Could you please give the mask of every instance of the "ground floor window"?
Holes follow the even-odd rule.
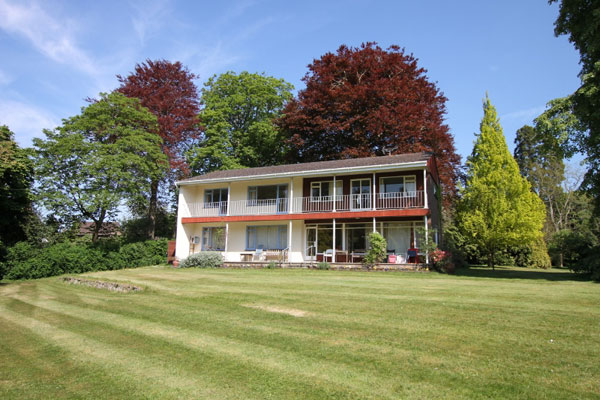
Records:
[[[270,226],[247,226],[246,245],[247,250],[254,250],[258,249],[271,250],[281,250],[287,248],[287,225],[274,225]]]
[[[407,250],[411,248],[412,224],[390,223],[383,223],[383,236],[386,240],[388,253],[399,254],[406,254]]]
[[[367,238],[368,234],[372,229],[371,225],[362,223],[342,224],[343,223],[336,224],[335,249],[339,251],[354,252],[365,252],[368,247],[368,242]],[[306,229],[306,240],[307,254],[310,253],[309,249],[316,249],[316,254],[323,254],[328,250],[333,248],[333,224],[316,224],[314,225],[308,225]]]
[[[364,253],[368,247],[368,239],[367,241],[368,232],[372,231],[372,227],[370,231],[368,231],[367,224],[350,224],[346,226],[346,245],[345,249],[352,253]]]
[[[204,227],[202,230],[202,251],[225,251],[225,227]]]

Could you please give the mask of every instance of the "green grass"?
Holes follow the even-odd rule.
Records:
[[[485,269],[460,270],[456,276],[425,273],[282,270],[178,270],[167,267],[149,267],[136,269],[83,274],[89,278],[131,283],[146,288],[140,293],[118,293],[63,283],[59,277],[0,285],[0,398],[189,398],[232,399],[297,398],[303,399],[410,398],[552,398],[600,398],[600,284],[583,281],[563,270],[538,271],[505,268],[492,272]]]

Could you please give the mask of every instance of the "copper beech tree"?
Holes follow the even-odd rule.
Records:
[[[453,138],[444,120],[446,98],[425,75],[426,71],[417,65],[417,60],[396,45],[384,50],[375,43],[364,43],[358,49],[342,45],[335,54],[329,52],[308,66],[309,71],[303,79],[307,87],[299,92],[297,98],[288,103],[279,124],[286,133],[291,150],[290,157],[293,161],[303,162],[427,151],[433,153],[437,158],[445,193],[453,195],[460,159],[455,150]]]
[[[143,63],[136,65],[133,73],[126,77],[118,75],[117,77],[121,85],[117,90],[127,96],[138,98],[143,106],[158,118],[158,133],[163,140],[162,149],[169,162],[169,173],[166,181],[153,181],[148,196],[147,214],[150,221],[148,235],[154,238],[154,233],[158,208],[158,198],[161,183],[171,185],[174,180],[185,177],[189,174],[189,169],[184,156],[185,151],[200,139],[201,131],[198,121],[198,116],[200,109],[200,103],[198,91],[193,81],[197,77],[179,62],[172,62],[165,60],[159,60],[153,61],[148,59]]]

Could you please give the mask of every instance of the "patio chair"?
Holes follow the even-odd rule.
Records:
[[[412,249],[408,249],[407,252],[407,262],[410,263],[411,261],[411,257],[416,265],[418,262],[418,249],[414,248]]]
[[[333,249],[327,249],[323,254],[323,261],[326,262],[327,262],[327,258],[329,258],[329,261],[332,262],[333,260]]]
[[[263,261],[265,258],[265,253],[263,250],[263,248],[257,248],[253,256],[253,261]]]

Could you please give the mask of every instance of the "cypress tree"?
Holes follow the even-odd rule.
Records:
[[[466,237],[474,244],[478,246],[481,252],[487,259],[488,266],[494,268],[497,253],[512,246],[532,244],[542,236],[542,229],[545,217],[545,209],[542,201],[531,189],[531,185],[520,173],[517,163],[509,151],[495,108],[487,95],[483,105],[484,114],[472,153],[467,160],[467,178],[458,207],[458,223]]]

